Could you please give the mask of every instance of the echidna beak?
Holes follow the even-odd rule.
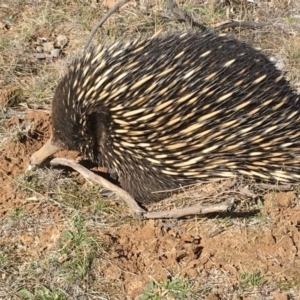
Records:
[[[35,166],[40,164],[46,159],[50,156],[57,152],[61,148],[58,146],[53,144],[52,142],[52,138],[50,138],[39,150],[32,154],[31,158],[30,159],[30,164],[29,169],[30,169]]]

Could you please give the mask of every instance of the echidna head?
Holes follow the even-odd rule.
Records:
[[[66,76],[60,83],[57,88],[52,103],[52,135],[48,142],[38,151],[31,157],[31,165],[37,165],[41,163],[47,158],[59,150],[73,150],[78,151],[92,161],[101,161],[101,153],[103,153],[108,137],[108,129],[110,121],[108,114],[103,107],[99,107],[94,105],[90,106],[83,105],[77,101],[76,96],[77,92],[72,94],[72,88],[70,85],[68,76]]]

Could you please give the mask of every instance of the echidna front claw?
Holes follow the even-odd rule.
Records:
[[[30,164],[29,169],[32,169],[34,165],[35,166],[41,164],[45,159],[57,152],[60,148],[59,146],[55,145],[52,143],[52,139],[50,138],[39,150],[32,154],[31,158],[30,159]]]

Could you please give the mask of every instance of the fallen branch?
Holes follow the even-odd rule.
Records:
[[[186,22],[192,26],[193,27],[201,28],[199,29],[202,31],[206,31],[210,30],[204,25],[193,20],[193,18],[189,15],[180,9],[179,7],[174,0],[167,0],[168,6],[171,11],[177,20]],[[223,30],[227,28],[236,28],[234,27],[249,28],[256,29],[264,27],[271,24],[267,23],[260,23],[248,21],[233,21],[231,22],[225,23],[212,29],[213,32],[218,32]]]
[[[69,159],[60,158],[56,158],[49,162],[53,165],[62,165],[70,167],[80,173],[84,177],[88,180],[92,181],[113,192],[120,198],[124,200],[128,206],[131,212],[135,217],[139,218],[146,219],[179,218],[192,215],[213,213],[218,212],[225,212],[229,210],[232,206],[234,202],[233,199],[216,204],[210,205],[211,206],[195,205],[190,207],[179,209],[173,209],[168,211],[148,212],[141,208],[128,192],[117,186],[105,179],[99,176],[80,165],[76,161]]]
[[[218,32],[228,28],[233,28],[237,27],[246,28],[256,29],[264,27],[270,25],[269,23],[261,23],[246,21],[232,21],[234,22],[230,22],[222,24],[214,28],[213,29],[214,32]]]
[[[188,207],[179,209],[173,209],[168,211],[148,212],[144,213],[144,218],[151,219],[174,218],[176,219],[188,216],[195,215],[203,215],[211,213],[221,212],[225,212],[229,210],[233,205],[234,203],[234,199],[232,199],[223,202],[207,206],[202,205],[198,204]]]
[[[293,190],[293,186],[288,184],[284,185],[277,185],[267,184],[259,183],[258,186],[263,189],[271,190],[272,189],[278,191],[288,191]]]
[[[176,1],[171,0],[167,0],[168,6],[171,11],[175,17],[178,21],[184,21],[191,25],[192,27],[196,27],[200,29],[202,31],[207,31],[208,29],[206,26],[193,20],[193,18],[186,13],[181,10],[175,2]]]
[[[129,208],[132,214],[137,215],[138,218],[140,216],[145,212],[130,195],[130,194],[121,188],[115,185],[102,177],[97,175],[76,162],[76,161],[69,159],[60,158],[56,158],[50,161],[51,165],[62,165],[70,167],[80,173],[86,179],[96,183],[109,190],[115,193],[119,197],[125,201]]]

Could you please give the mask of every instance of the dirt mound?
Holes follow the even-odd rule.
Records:
[[[228,292],[228,282],[232,289],[238,288],[240,280],[240,273],[254,273],[260,270],[264,273],[265,277],[280,282],[291,281],[299,284],[300,270],[299,248],[300,242],[299,222],[300,210],[299,206],[292,208],[284,206],[279,207],[272,201],[281,201],[286,198],[295,200],[295,193],[281,193],[277,195],[267,195],[267,202],[273,206],[268,209],[270,220],[266,223],[251,224],[251,219],[246,227],[234,222],[222,232],[218,230],[224,226],[215,221],[208,221],[200,220],[196,222],[191,221],[177,222],[170,224],[157,221],[149,221],[141,226],[128,226],[124,228],[112,229],[106,232],[99,232],[99,239],[105,239],[109,245],[111,261],[106,265],[99,266],[100,271],[108,278],[113,281],[121,281],[129,295],[134,296],[139,295],[151,278],[160,281],[168,277],[180,276],[193,279],[196,286],[200,287],[205,284],[212,270],[222,270],[224,276],[229,282],[220,281],[217,287],[217,294],[222,295],[221,299],[230,299]],[[215,235],[216,231],[221,233]]]
[[[0,179],[1,190],[0,201],[0,216],[9,213],[17,207],[24,205],[24,192],[16,193],[13,183],[20,174],[24,173],[28,166],[30,155],[42,145],[43,141],[49,134],[49,114],[42,112],[35,112],[31,112],[22,117],[15,116],[5,122],[4,126],[6,130],[11,130],[15,128],[21,129],[20,132],[24,129],[30,126],[30,132],[34,133],[35,140],[28,135],[20,133],[10,141],[4,141],[0,151],[0,170],[1,174]]]

